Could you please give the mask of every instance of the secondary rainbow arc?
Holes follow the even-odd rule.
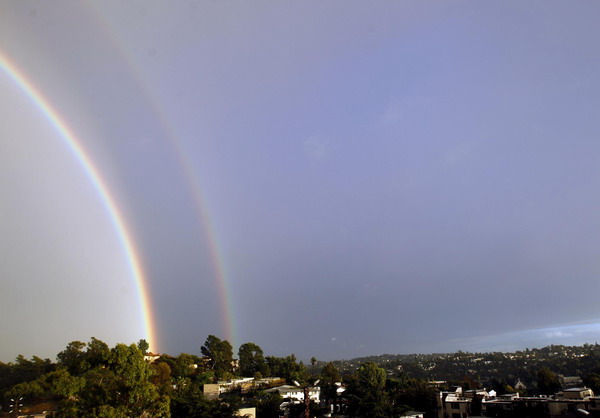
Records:
[[[144,326],[145,337],[152,347],[156,342],[154,324],[150,307],[150,300],[145,281],[145,276],[130,234],[126,227],[125,221],[115,201],[102,177],[76,136],[65,121],[44,96],[18,67],[14,64],[0,51],[0,67],[8,76],[44,115],[76,157],[96,190],[107,211],[125,253],[129,268],[137,286],[139,299]]]
[[[112,28],[112,23],[104,15],[98,6],[93,3],[88,3],[87,8],[98,22],[98,28],[104,32],[105,37],[109,40],[128,69],[134,82],[159,123],[167,139],[170,143],[179,162],[188,183],[188,187],[193,200],[197,216],[205,232],[211,261],[214,271],[219,303],[223,336],[235,347],[238,345],[236,328],[233,297],[230,280],[214,223],[210,215],[208,206],[204,197],[203,188],[186,148],[175,131],[173,125],[167,117],[154,93],[155,89],[150,87],[140,67],[123,48],[123,43],[116,36],[117,31]]]

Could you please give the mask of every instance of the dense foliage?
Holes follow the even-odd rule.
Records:
[[[64,417],[232,417],[240,407],[256,407],[259,417],[279,417],[284,399],[277,393],[263,391],[264,387],[253,386],[244,390],[238,389],[224,397],[212,399],[203,396],[202,385],[239,376],[253,377],[276,376],[287,383],[310,387],[318,378],[321,391],[321,404],[310,403],[311,416],[320,417],[330,410],[356,417],[382,417],[397,416],[410,409],[426,412],[428,416],[435,416],[436,398],[439,387],[431,384],[432,380],[461,385],[466,389],[485,386],[500,393],[512,392],[517,379],[525,383],[529,394],[541,393],[550,394],[560,389],[559,374],[581,376],[585,384],[600,394],[600,346],[587,344],[581,347],[554,346],[511,353],[465,353],[421,355],[388,355],[336,362],[318,362],[314,357],[307,367],[292,354],[285,357],[266,356],[257,344],[250,342],[240,345],[237,362],[233,357],[232,345],[210,334],[200,349],[200,355],[182,353],[177,357],[163,355],[151,362],[144,358],[149,346],[144,340],[132,345],[118,344],[112,347],[94,337],[87,343],[73,340],[58,354],[56,363],[36,357],[29,360],[19,355],[13,363],[0,363],[0,393],[7,407],[10,399],[24,398],[25,410],[40,404]],[[305,404],[289,405],[290,416],[303,416]]]

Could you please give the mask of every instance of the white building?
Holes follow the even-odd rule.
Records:
[[[144,358],[147,362],[152,363],[160,358],[160,354],[156,354],[151,352],[147,352],[144,356]]]
[[[424,418],[424,414],[423,412],[413,411],[408,411],[398,418]]]
[[[284,399],[288,398],[295,402],[304,402],[304,388],[296,386],[288,385],[285,385],[269,389],[265,392],[278,392]],[[313,401],[316,403],[320,402],[320,387],[309,387],[308,392],[309,400]]]

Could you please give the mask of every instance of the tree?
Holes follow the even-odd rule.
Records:
[[[384,389],[386,380],[386,373],[384,369],[379,367],[373,362],[367,362],[362,364],[357,371],[357,375],[361,389],[366,393],[369,393],[377,391],[381,391]]]
[[[5,393],[5,397],[17,399],[21,397],[25,397],[29,398],[39,396],[44,392],[44,389],[38,380],[30,382],[25,382],[19,383],[15,385]]]
[[[93,339],[85,356],[80,356],[81,344],[70,345],[61,357],[65,363],[75,365],[75,369],[80,375],[71,376],[64,368],[49,379],[56,394],[66,398],[60,409],[61,416],[78,416],[87,415],[99,417],[125,417],[134,416],[143,417],[156,416],[169,416],[169,399],[160,393],[150,379],[153,374],[152,368],[144,359],[144,355],[135,344],[128,345],[118,344],[105,355],[103,342]],[[89,353],[90,359],[107,359],[94,367],[90,367],[97,361],[86,362],[85,358]],[[74,358],[79,360],[84,357],[78,364],[69,361]]]
[[[240,369],[240,374],[243,376],[253,376],[257,373],[266,374],[266,365],[262,349],[257,344],[250,342],[240,345],[238,353]]]
[[[408,410],[411,409],[432,413],[437,407],[437,397],[439,393],[436,388],[429,385],[427,381],[420,379],[414,379],[401,375],[399,379],[388,379],[386,385],[390,403],[393,410],[394,416],[401,415]]]
[[[303,362],[297,363],[296,355],[292,354],[284,358],[272,356],[268,356],[265,358],[269,371],[272,376],[277,376],[283,378],[290,384],[295,380],[301,382],[307,381],[309,376],[305,366],[301,363]]]
[[[538,388],[542,394],[552,395],[553,394],[560,390],[561,386],[557,376],[548,367],[544,366],[539,369],[537,375],[537,382]]]
[[[337,396],[337,387],[336,383],[341,381],[339,371],[333,363],[329,362],[322,368],[320,376],[321,384],[320,383],[321,391],[321,397],[326,401],[335,401]]]
[[[207,358],[208,358],[210,367],[214,370],[217,379],[221,379],[232,374],[233,368],[233,349],[230,343],[226,340],[221,340],[217,337],[213,335],[209,335],[201,349],[202,354]]]
[[[151,379],[152,383],[156,386],[160,393],[165,394],[170,393],[172,387],[171,384],[171,369],[166,362],[159,362],[150,364],[151,368],[153,371]]]
[[[128,346],[123,344],[117,344],[111,351],[111,357],[109,361],[111,371],[113,371],[114,375],[117,397],[117,406],[126,406],[129,416],[162,416],[168,414],[169,408],[168,399],[161,399],[156,388],[151,382],[152,370],[150,365],[144,360],[144,356],[139,348],[134,343]]]
[[[57,355],[58,363],[63,366],[66,367],[71,374],[78,375],[84,371],[84,367],[82,367],[82,363],[85,359],[85,352],[82,350],[85,348],[86,344],[80,341],[73,341],[68,344],[66,348]]]
[[[172,418],[203,418],[207,417],[218,418],[233,418],[237,416],[236,412],[236,408],[232,405],[219,400],[207,400],[200,393],[196,393],[192,396],[186,397],[187,398],[174,399],[172,403],[171,414]]]
[[[18,355],[14,363],[5,364],[0,362],[0,395],[3,395],[5,391],[16,384],[36,380],[44,374],[53,370],[57,367],[51,363],[49,359],[44,360],[34,355],[31,360],[26,359],[23,355]]]
[[[87,349],[84,358],[88,365],[91,368],[103,365],[106,365],[110,357],[110,349],[108,345],[102,341],[93,337],[87,345]]]
[[[267,392],[261,391],[250,401],[250,405],[256,407],[257,416],[267,418],[279,418],[281,414],[280,406],[283,401],[283,399],[279,393],[275,392]]]
[[[366,362],[361,365],[356,373],[356,378],[352,383],[349,392],[351,399],[350,411],[353,416],[373,418],[388,417],[389,405],[387,399],[385,390],[386,378],[386,373],[384,369],[380,368],[373,362]]]
[[[149,343],[144,339],[140,339],[137,345],[143,354],[144,355],[146,355],[148,353],[149,347]]]
[[[185,377],[191,375],[194,370],[194,366],[197,362],[197,357],[190,354],[185,353],[181,353],[178,357],[175,358],[171,366],[172,374],[175,377]]]
[[[86,380],[82,377],[71,376],[66,369],[60,369],[45,375],[45,381],[54,393],[68,400],[76,400],[78,394],[85,386]]]
[[[593,372],[588,374],[583,377],[583,381],[587,387],[591,388],[594,392],[595,393],[600,393],[600,374]]]

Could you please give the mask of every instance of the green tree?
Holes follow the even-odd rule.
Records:
[[[60,369],[45,375],[46,384],[50,387],[52,392],[68,400],[73,401],[77,399],[77,395],[85,386],[86,382],[84,378],[70,375],[66,369]]]
[[[341,382],[341,379],[339,371],[335,365],[331,362],[329,362],[322,368],[320,376],[321,398],[326,401],[330,402],[336,400],[337,396],[337,387],[336,383]]]
[[[144,356],[138,347],[134,344],[129,345],[119,344],[109,351],[107,359],[95,367],[80,367],[84,364],[92,365],[85,360],[80,360],[81,345],[77,344],[65,350],[65,354],[75,354],[62,356],[63,359],[76,359],[71,363],[82,376],[72,376],[63,368],[61,373],[49,377],[49,382],[52,382],[55,393],[65,398],[60,410],[60,416],[86,416],[127,417],[131,416],[144,417],[160,417],[169,415],[169,400],[167,396],[160,394],[151,380],[153,373],[151,366],[144,360]],[[88,350],[91,357],[96,359],[105,358],[104,344],[95,339],[89,345],[94,348]]]
[[[137,345],[141,352],[145,355],[148,353],[149,347],[149,343],[144,339],[140,339]]]
[[[114,407],[110,405],[102,405],[96,408],[93,408],[91,416],[94,418],[127,418],[129,417],[127,408],[120,406]]]
[[[83,372],[85,368],[82,363],[85,361],[85,353],[84,349],[86,346],[86,344],[80,341],[71,341],[64,350],[58,353],[57,357],[59,365],[66,367],[70,373],[75,375],[79,375]]]
[[[36,397],[40,395],[44,392],[43,386],[36,379],[35,381],[18,383],[9,389],[5,394],[7,397],[16,399],[21,397],[28,398]]]
[[[595,394],[600,394],[600,374],[593,372],[589,373],[583,377],[583,382],[584,380],[585,385],[593,390]]]
[[[351,401],[350,408],[350,412],[353,416],[369,418],[379,418],[388,417],[390,408],[385,391],[386,378],[386,374],[385,370],[379,367],[373,362],[365,362],[359,368],[349,390],[349,394]]]
[[[437,406],[437,397],[439,393],[437,389],[429,385],[426,380],[407,378],[404,376],[400,376],[400,379],[387,379],[386,386],[390,402],[394,415],[401,415],[409,409],[412,409],[433,414]]]
[[[176,357],[172,363],[171,368],[172,372],[172,376],[177,377],[186,377],[191,375],[195,371],[194,366],[198,361],[197,357],[193,355],[185,353],[181,353],[180,355]]]
[[[271,375],[280,377],[286,380],[289,385],[295,380],[299,382],[307,382],[309,375],[305,367],[302,362],[298,363],[295,355],[293,354],[283,358],[279,357],[269,356],[265,358],[269,371]]]
[[[257,372],[262,375],[266,373],[266,364],[262,349],[257,344],[250,342],[240,345],[238,353],[240,369],[240,374],[243,376],[254,376]]]
[[[231,376],[233,371],[233,349],[230,343],[226,340],[222,340],[213,335],[209,335],[201,349],[202,354],[207,358],[210,366],[214,371],[217,379],[222,379],[228,376]]]
[[[6,390],[19,383],[29,382],[38,379],[44,374],[53,370],[57,367],[48,360],[49,359],[44,360],[34,355],[31,360],[26,359],[23,355],[18,355],[14,363],[7,363],[9,364],[0,363],[0,395],[3,395]]]
[[[202,418],[206,417],[217,418],[232,418],[236,416],[236,409],[234,405],[230,403],[226,403],[220,400],[208,400],[203,397],[199,389],[191,384],[185,391],[181,392],[172,399],[170,412],[173,418]]]
[[[93,337],[87,345],[87,349],[84,356],[84,360],[87,362],[87,366],[91,368],[99,366],[105,366],[110,358],[110,349],[108,345],[102,341]]]
[[[161,394],[169,394],[172,388],[171,381],[171,369],[167,363],[163,362],[156,363],[150,364],[151,368],[153,371],[151,381],[154,384]]]
[[[250,400],[250,405],[256,407],[257,416],[267,418],[279,418],[281,414],[280,406],[283,401],[283,399],[279,393],[271,392],[266,392],[262,391],[257,393],[255,397]]]
[[[157,389],[150,381],[152,374],[152,370],[149,364],[144,360],[144,356],[140,350],[136,345],[132,344],[128,346],[123,344],[117,344],[111,351],[111,357],[109,362],[116,379],[118,405],[124,405],[132,416],[160,416],[168,414],[168,400],[160,399]]]
[[[560,390],[561,386],[559,381],[557,375],[551,371],[548,367],[544,366],[539,369],[537,375],[537,384],[538,388],[542,394],[552,395],[553,394]]]

